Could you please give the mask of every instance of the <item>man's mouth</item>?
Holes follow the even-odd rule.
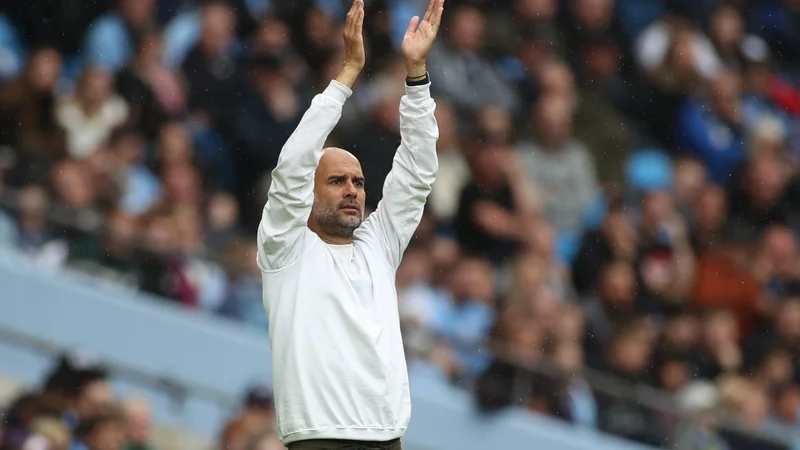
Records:
[[[340,209],[347,210],[347,211],[360,212],[360,208],[356,205],[345,205],[340,208]]]

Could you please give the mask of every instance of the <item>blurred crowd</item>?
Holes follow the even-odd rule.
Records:
[[[168,448],[188,448],[174,445],[175,437],[165,433],[159,438],[159,430],[154,426],[150,403],[143,397],[133,396],[120,399],[115,396],[110,383],[110,374],[106,368],[84,354],[68,353],[59,358],[38,389],[24,392],[12,400],[2,413],[3,420],[0,424],[0,450],[160,450],[156,443],[160,441]],[[276,450],[284,448],[276,435],[272,393],[268,387],[256,384],[248,388],[243,398],[241,409],[235,412],[230,421],[220,430],[219,439],[213,448],[223,450]]]
[[[473,389],[485,411],[516,405],[641,442],[685,448],[746,449],[787,448],[721,430],[706,414],[726,410],[755,432],[777,423],[795,427],[800,414],[800,0],[448,0],[441,34],[428,62],[438,109],[440,172],[421,224],[396,277],[409,358],[429,373]],[[335,76],[343,59],[341,28],[347,5],[339,0],[114,0],[87,2],[31,0],[0,5],[0,200],[0,245],[23,253],[45,267],[79,269],[180,303],[266,328],[254,237],[278,152],[312,98]],[[405,75],[397,50],[409,17],[425,9],[418,0],[367,0],[368,65],[329,143],[351,150],[363,163],[369,209],[377,204],[399,140],[398,107]],[[652,386],[674,394],[680,407],[699,419],[686,431],[645,407],[593,389],[582,375],[584,366],[635,386]],[[545,380],[520,366],[549,360],[558,374]]]

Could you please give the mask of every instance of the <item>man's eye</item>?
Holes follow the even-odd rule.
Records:
[[[361,181],[356,181],[355,184],[358,187],[363,187],[363,182]]]
[[[334,180],[333,179],[332,184],[341,184],[341,180]]]

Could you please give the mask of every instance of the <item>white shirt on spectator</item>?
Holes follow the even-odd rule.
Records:
[[[310,439],[342,439],[366,441],[385,441],[402,437],[410,418],[410,398],[406,363],[400,329],[395,275],[404,251],[419,223],[438,168],[436,149],[438,129],[434,116],[435,104],[427,86],[407,87],[400,105],[401,142],[383,189],[383,198],[376,209],[355,232],[351,245],[329,245],[306,226],[314,198],[314,175],[327,137],[340,119],[343,105],[352,91],[334,80],[325,91],[315,97],[296,130],[283,147],[272,181],[258,234],[259,244],[257,262],[262,271],[264,304],[268,315],[278,429],[283,444]]]
[[[56,109],[56,120],[67,132],[67,149],[70,156],[76,159],[84,159],[90,156],[109,139],[114,128],[122,124],[127,119],[129,110],[127,103],[121,97],[115,96],[106,100],[91,117],[86,115],[75,97],[70,97],[59,103]]]
[[[647,27],[637,39],[634,54],[638,64],[646,70],[651,71],[658,69],[666,59],[673,40],[673,33],[671,27],[666,23],[659,21]],[[698,73],[706,79],[713,79],[722,68],[722,63],[711,41],[701,33],[695,32],[693,36],[692,45],[694,52],[694,63]]]

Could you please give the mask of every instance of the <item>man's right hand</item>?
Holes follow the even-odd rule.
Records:
[[[355,81],[363,68],[365,64],[365,52],[363,38],[364,3],[363,0],[355,0],[347,16],[344,28],[345,58],[344,65],[336,80],[348,87],[352,88]]]

